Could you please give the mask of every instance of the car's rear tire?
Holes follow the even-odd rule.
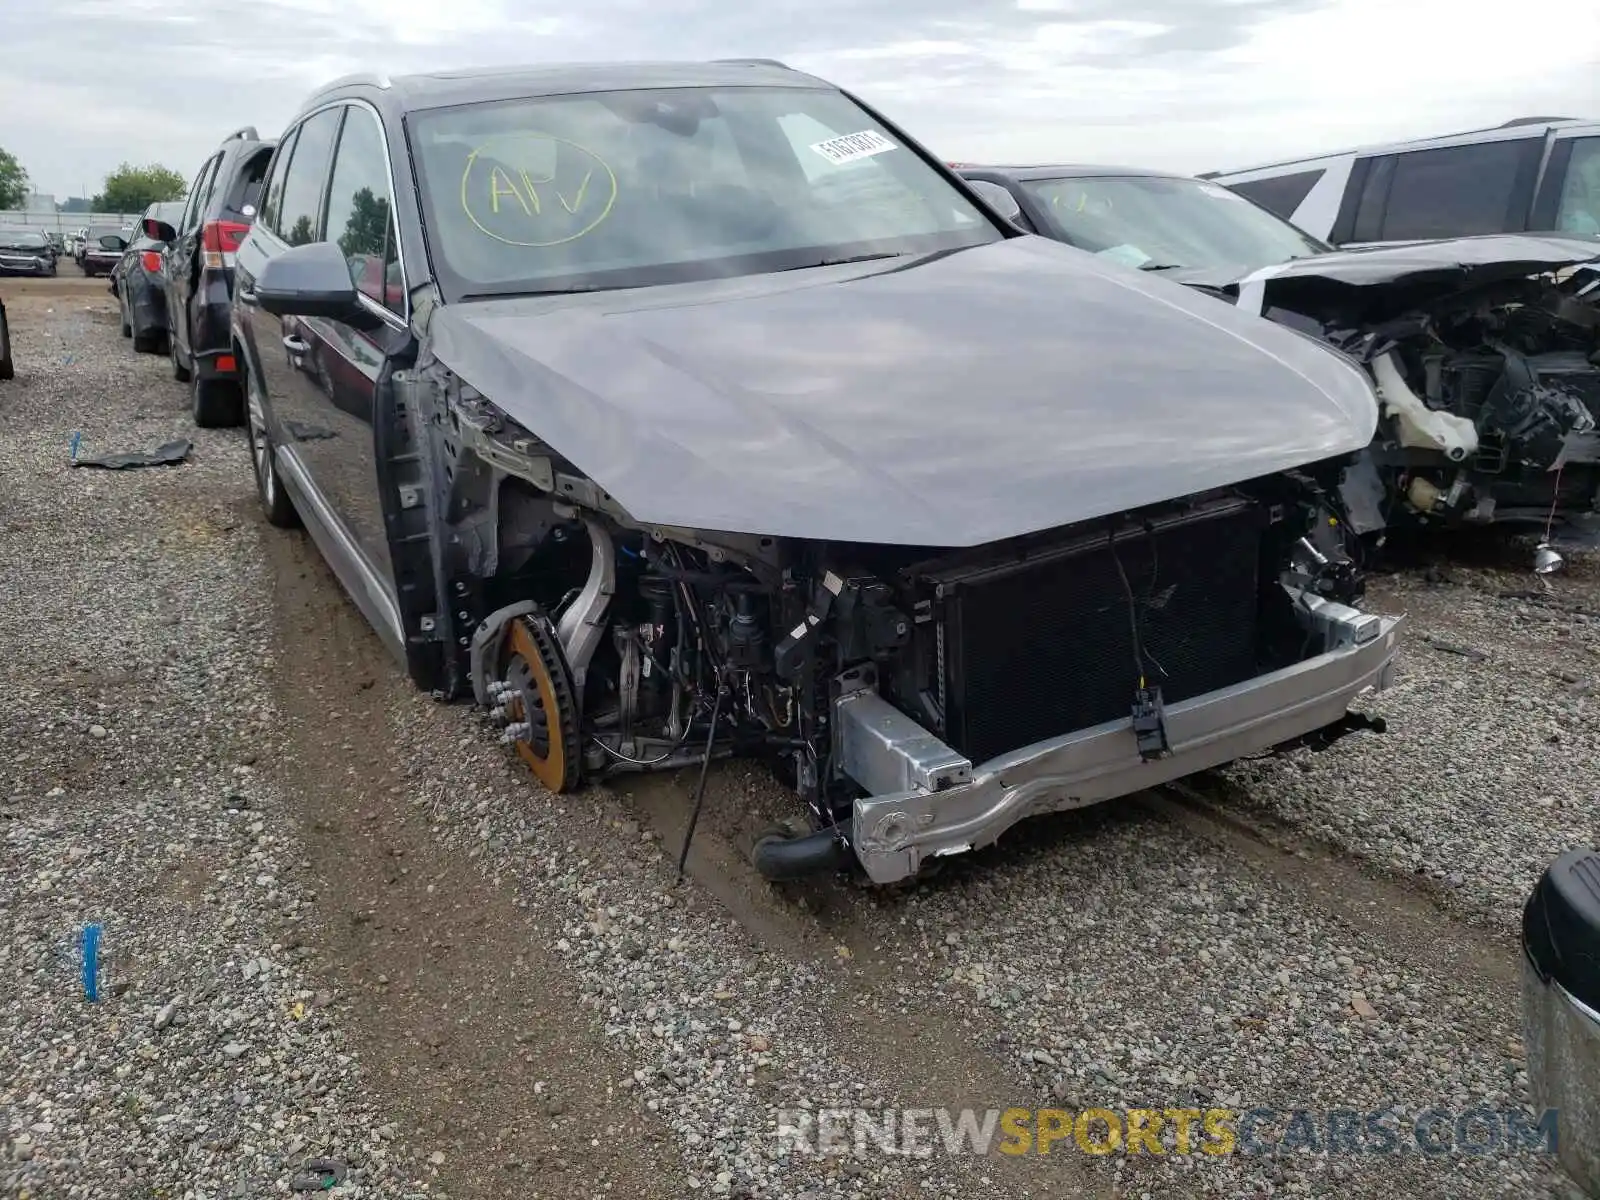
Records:
[[[132,327],[125,299],[119,290],[120,333],[124,337],[131,337],[133,333]]]
[[[208,379],[196,374],[192,380],[192,411],[196,425],[203,428],[225,428],[238,426],[244,421],[245,407],[243,392],[237,380],[212,378]]]
[[[10,380],[14,378],[14,368],[11,353],[8,324],[3,308],[0,308],[0,380]]]
[[[292,528],[301,524],[298,514],[276,474],[273,444],[265,417],[265,409],[259,386],[252,375],[247,372],[246,385],[246,428],[259,499],[268,522],[277,528]]]

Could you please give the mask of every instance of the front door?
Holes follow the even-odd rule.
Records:
[[[317,319],[305,322],[309,369],[305,376],[313,381],[298,442],[320,488],[374,571],[392,587],[393,574],[377,470],[374,412],[379,381],[389,357],[405,345],[404,290],[398,267],[390,180],[380,118],[362,105],[351,105],[336,148],[321,236],[342,250],[364,309],[382,324],[366,332],[343,323]]]

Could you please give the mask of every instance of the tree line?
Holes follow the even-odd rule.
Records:
[[[182,198],[187,182],[178,173],[160,164],[136,165],[125,161],[105,176],[102,191],[91,197],[76,197],[56,206],[62,212],[87,211],[125,213],[143,212],[151,203]],[[28,174],[15,155],[0,147],[0,210],[15,210],[24,208],[32,191]]]

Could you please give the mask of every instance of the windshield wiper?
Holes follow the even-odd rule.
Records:
[[[1183,269],[1186,264],[1174,263],[1147,263],[1139,266],[1138,270],[1145,271],[1163,271],[1168,270]]]
[[[883,252],[824,259],[806,263],[793,267],[781,269],[785,271],[802,270],[853,264],[893,258],[906,257],[904,253]]]
[[[546,289],[512,290],[482,293],[466,293],[458,297],[458,301],[474,301],[579,294],[621,289],[613,287],[603,287],[581,284],[563,288]]]

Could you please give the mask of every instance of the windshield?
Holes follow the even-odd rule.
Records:
[[[43,248],[46,244],[46,239],[42,234],[20,231],[0,231],[0,243],[11,247],[24,248]]]
[[[943,251],[1002,239],[998,227],[929,166],[840,93],[821,89],[730,88],[643,90],[536,98],[423,111],[408,121],[433,262],[447,297],[639,286],[801,268],[850,259]]]
[[[1125,176],[1071,178],[1030,181],[1023,184],[1045,214],[1055,236],[1083,249],[1141,268],[1219,268],[1240,274],[1272,264],[1325,252],[1331,248],[1228,189],[1199,179]]]

